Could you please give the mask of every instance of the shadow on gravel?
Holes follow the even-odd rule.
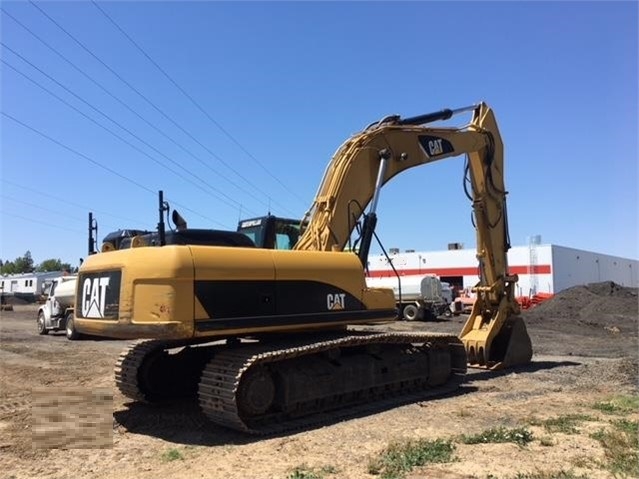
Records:
[[[409,400],[399,400],[374,406],[367,405],[365,411],[341,411],[331,414],[324,414],[313,424],[296,428],[290,431],[263,435],[253,435],[228,429],[213,423],[202,413],[196,400],[182,400],[153,405],[138,403],[125,404],[125,409],[114,412],[114,417],[119,425],[115,437],[124,432],[146,435],[179,444],[205,446],[232,445],[244,445],[268,439],[281,438],[350,420],[369,416],[405,405],[414,404],[425,406],[431,401],[436,401],[476,392],[476,387],[463,384],[452,393],[429,398],[423,395]]]
[[[118,427],[114,434],[115,439],[121,432],[140,434],[176,443],[187,445],[213,446],[220,445],[237,445],[248,444],[262,438],[240,433],[211,423],[201,411],[197,402],[194,398],[193,400],[183,400],[151,405],[140,403],[126,403],[125,408],[114,413],[114,419],[123,427]]]
[[[467,375],[467,382],[483,381],[515,373],[533,373],[539,371],[548,370],[560,367],[575,366],[581,365],[582,363],[571,361],[534,361],[529,364],[502,370],[491,371],[493,370],[474,369],[470,368]]]
[[[561,367],[581,365],[581,363],[569,361],[537,361],[524,366],[503,370],[494,371],[470,369],[465,382],[456,391],[435,397],[420,396],[390,401],[375,406],[367,405],[365,411],[340,411],[330,414],[325,414],[312,424],[296,428],[291,431],[265,435],[251,435],[231,430],[214,424],[202,413],[196,400],[180,400],[151,405],[142,403],[127,403],[125,408],[114,413],[114,417],[119,425],[116,434],[126,432],[145,435],[184,445],[214,446],[219,445],[242,445],[269,439],[288,436],[345,421],[369,416],[405,405],[415,404],[426,407],[431,401],[445,400],[477,392],[478,388],[472,385],[474,381],[483,381],[514,373],[529,373]]]

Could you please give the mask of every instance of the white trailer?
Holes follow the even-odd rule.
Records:
[[[37,272],[2,276],[0,280],[0,289],[5,296],[12,296],[23,299],[30,302],[38,300],[41,295],[45,294],[45,290],[56,277],[62,276],[63,272],[59,271],[56,272]]]

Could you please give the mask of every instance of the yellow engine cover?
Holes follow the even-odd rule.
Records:
[[[389,321],[396,317],[395,302],[392,290],[367,288],[361,263],[355,254],[348,252],[310,252],[231,247],[170,245],[161,247],[140,247],[89,256],[80,270],[76,300],[75,325],[80,332],[111,337],[130,338],[187,338],[197,336],[230,336],[266,332],[341,327],[347,324]]]

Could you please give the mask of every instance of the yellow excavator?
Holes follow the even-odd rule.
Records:
[[[388,115],[347,140],[330,161],[310,211],[297,224],[270,216],[241,222],[237,232],[189,229],[177,212],[173,212],[174,231],[166,231],[163,218],[169,207],[160,196],[160,219],[157,232],[120,232],[109,237],[99,254],[90,255],[80,267],[73,323],[79,333],[118,338],[139,339],[120,355],[115,368],[116,384],[126,397],[139,401],[157,401],[178,394],[197,394],[203,413],[215,423],[249,433],[266,434],[320,423],[331,417],[379,406],[446,394],[456,389],[465,377],[467,365],[488,368],[510,367],[531,361],[532,346],[513,294],[517,277],[508,273],[507,254],[509,246],[503,164],[503,145],[492,110],[484,102],[470,107],[436,112],[409,118]],[[476,232],[480,276],[474,308],[459,336],[443,334],[357,331],[347,326],[396,321],[397,315],[393,290],[367,288],[364,274],[376,223],[376,210],[382,186],[397,174],[412,167],[465,154]],[[472,112],[472,122],[463,128],[426,126],[464,112]],[[350,244],[355,230],[360,237]]]

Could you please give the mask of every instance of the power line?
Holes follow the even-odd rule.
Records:
[[[220,225],[224,230],[231,231],[235,231],[235,228],[230,227],[215,220],[213,220],[184,205],[180,204],[168,197],[165,197],[165,200],[170,204],[174,206],[178,206],[182,210],[192,213],[209,220],[216,224]]]
[[[62,216],[60,212],[49,208],[22,200],[8,195],[0,194],[0,198],[22,204],[28,206],[36,208],[53,213],[57,215]],[[86,219],[68,215],[64,215],[65,218],[71,219],[77,221],[86,221]]]
[[[68,219],[80,222],[87,223],[87,218],[81,218],[74,216],[64,214],[58,210],[56,210],[32,203],[6,195],[0,195],[1,197],[10,201],[31,207],[39,209],[55,214],[56,219]],[[121,229],[108,224],[103,226],[108,226],[108,229]]]
[[[161,162],[123,138],[119,135],[93,119],[42,85],[14,67],[3,59],[2,62],[10,68],[64,104],[100,127],[104,129],[123,142],[161,166],[167,169],[177,176],[232,207],[240,206],[240,204],[220,191],[219,193],[230,199],[235,204],[231,204],[207,191],[195,183]],[[215,188],[205,182],[200,178],[178,163],[145,141],[125,127],[97,108],[92,105],[42,70],[2,42],[0,41],[1,45],[8,50],[55,83],[79,100],[84,103],[135,138],[139,141],[159,154],[202,183],[210,189],[215,190]]]
[[[103,165],[84,154],[66,145],[44,133],[12,116],[4,111],[0,111],[0,113],[9,119],[40,136],[45,138],[59,146],[71,152],[97,166],[131,183],[147,192],[151,193],[155,196],[156,192],[134,180],[127,177],[108,167]],[[215,223],[219,224],[223,227],[228,228],[224,225],[215,220],[208,217],[174,201],[173,204],[177,205],[184,209],[192,212],[203,218]]]
[[[213,157],[219,161],[241,178],[248,184],[255,189],[270,197],[243,175],[236,170],[218,155],[212,151],[169,116],[161,109],[102,60],[80,41],[63,27],[32,0],[29,0],[29,2],[76,43],[97,61],[111,72],[115,76],[143,99],[152,107],[166,119],[209,153]],[[280,206],[284,209],[287,207]]]
[[[167,133],[145,118],[92,77],[39,36],[7,11],[0,7],[1,11],[45,46],[91,82],[141,120],[162,136],[178,147],[205,167],[232,185],[250,196],[257,201],[264,205],[268,205],[251,192],[242,187],[227,176],[211,167],[211,166],[188,149],[168,135]]]
[[[134,223],[139,221],[128,218],[119,216],[103,211],[97,210],[93,208],[87,207],[87,205],[81,205],[56,196],[48,193],[45,193],[39,190],[22,185],[6,179],[7,178],[1,178],[0,181],[18,188],[47,197],[51,198],[57,201],[85,210],[91,211],[104,215]]]
[[[242,187],[222,173],[214,169],[202,159],[198,157],[155,125],[149,121],[97,81],[57,50],[40,37],[16,18],[4,9],[0,8],[2,12],[14,21],[46,47],[61,58],[77,71],[108,95],[161,135],[175,145],[192,157],[205,167],[231,184],[240,190],[246,193],[254,199],[265,205],[267,205],[256,196]],[[25,62],[29,63],[28,61],[21,57]]]
[[[138,151],[150,158],[179,176],[180,174],[158,161],[120,136],[116,133],[100,124],[90,117],[82,112],[78,109],[35,81],[30,78],[26,75],[15,68],[4,60],[0,60],[6,65],[24,77],[38,86],[58,100],[86,118],[115,136],[119,139]],[[2,44],[6,49],[7,47],[3,42]],[[140,186],[142,185],[138,184],[136,185]]]
[[[147,53],[105,10],[101,8],[95,0],[91,0],[93,4],[120,32],[148,59],[175,87],[212,123],[250,158],[266,172],[270,176],[282,186],[286,191],[294,196],[303,203],[307,202],[296,194],[267,168],[253,155],[232,135],[217,121],[190,95],[151,57]]]
[[[86,210],[88,206],[78,204],[47,193],[42,192],[36,189],[25,186],[3,178],[0,181],[25,190],[47,197],[52,198],[63,203]],[[114,215],[110,213],[92,208],[88,208],[90,211],[122,220],[133,223],[137,223],[139,220]],[[176,205],[185,210],[195,214],[203,218],[216,223],[226,228],[226,226],[191,209],[176,202],[167,199],[167,201]]]
[[[80,231],[72,229],[66,227],[37,220],[12,213],[0,209],[0,214],[11,216],[24,220],[38,224],[46,226],[60,229],[79,234],[83,234]]]
[[[84,154],[64,144],[42,132],[34,128],[3,111],[0,111],[4,116],[27,129],[45,138],[63,148],[83,158],[96,166],[117,176],[152,194],[156,195],[156,192],[136,181],[96,161]]]

